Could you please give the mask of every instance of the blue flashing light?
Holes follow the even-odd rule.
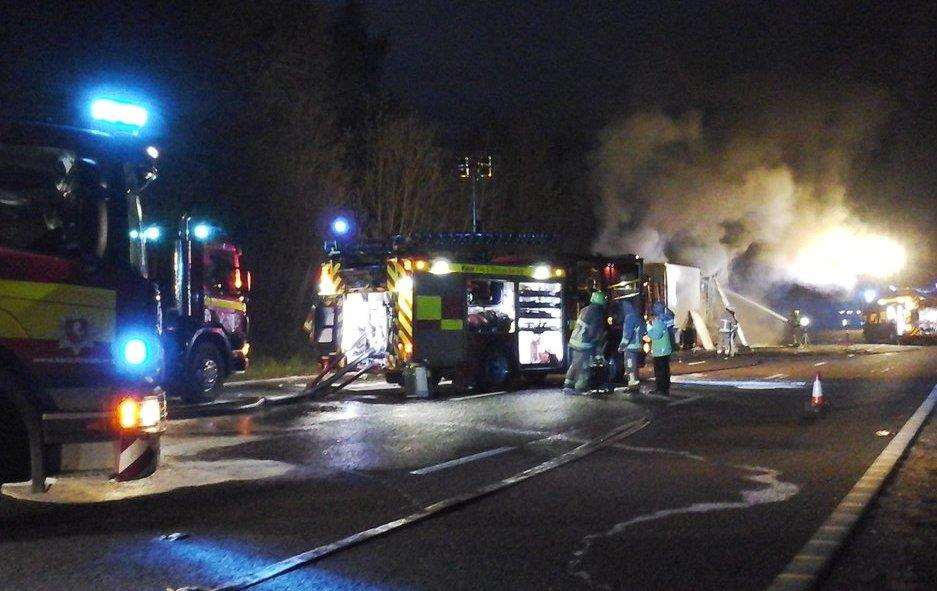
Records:
[[[91,106],[91,116],[95,120],[124,125],[132,127],[141,128],[146,125],[149,118],[149,113],[145,108],[139,105],[103,98],[92,101]]]
[[[339,217],[332,221],[331,228],[333,233],[338,236],[343,236],[347,234],[351,229],[351,225],[347,219],[343,217]]]
[[[131,240],[136,240],[140,238],[140,233],[137,229],[133,229],[129,231],[129,236]]]
[[[207,240],[210,236],[212,232],[212,228],[207,224],[203,223],[199,223],[194,226],[192,232],[193,236],[198,240]]]
[[[140,338],[130,338],[124,342],[122,353],[124,361],[131,366],[141,366],[149,359],[149,351],[146,341]]]
[[[160,239],[161,235],[161,227],[153,225],[145,228],[143,234],[146,240],[151,241],[156,241]]]

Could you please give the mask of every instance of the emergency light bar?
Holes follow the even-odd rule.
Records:
[[[91,104],[91,116],[95,120],[124,125],[132,127],[141,128],[146,125],[149,117],[148,111],[140,105],[101,98],[94,100]]]

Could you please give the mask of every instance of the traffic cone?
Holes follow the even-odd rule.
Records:
[[[817,373],[813,384],[811,397],[809,401],[805,406],[805,411],[808,416],[818,416],[823,410],[825,406],[825,401],[822,388],[822,385],[819,372]]]

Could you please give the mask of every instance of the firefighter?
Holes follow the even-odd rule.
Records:
[[[738,332],[739,323],[736,318],[734,309],[730,307],[726,307],[725,312],[720,321],[719,331],[721,340],[720,347],[721,353],[727,358],[735,356],[736,352],[735,340]]]
[[[670,362],[673,351],[673,342],[666,325],[666,318],[652,312],[648,327],[647,334],[651,341],[651,353],[653,357],[655,380],[655,386],[658,393],[665,396],[669,395],[671,376]]]
[[[564,393],[573,394],[587,390],[589,386],[591,362],[596,353],[601,351],[600,347],[605,338],[605,295],[600,291],[596,291],[591,294],[590,304],[581,310],[571,335],[569,342],[570,361],[564,384]]]
[[[670,309],[661,301],[653,302],[652,309],[652,313],[658,317],[663,322],[671,341],[671,348],[676,351],[675,322],[675,313]]]
[[[644,322],[630,298],[624,298],[622,302],[623,321],[622,326],[622,338],[618,350],[624,354],[625,362],[625,372],[628,377],[627,387],[634,388],[640,384],[637,377],[639,357],[643,344],[643,339],[646,332]],[[638,294],[632,294],[631,298]]]

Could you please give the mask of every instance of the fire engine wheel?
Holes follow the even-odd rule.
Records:
[[[196,346],[189,361],[186,372],[183,394],[184,399],[189,402],[205,402],[214,400],[221,392],[225,375],[225,366],[221,351],[212,343],[204,341]]]
[[[507,352],[502,349],[494,349],[487,352],[479,365],[475,385],[479,391],[490,391],[510,388],[513,384],[515,373],[513,365]]]
[[[7,390],[16,387],[14,380],[0,372],[0,483],[11,482],[19,482],[29,479],[30,472],[29,455],[29,437],[24,423]]]

